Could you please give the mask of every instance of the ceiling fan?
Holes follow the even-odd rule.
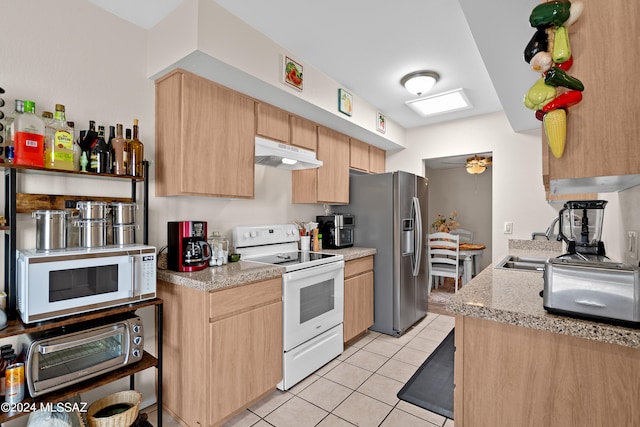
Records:
[[[486,157],[475,155],[472,157],[467,158],[465,166],[466,170],[469,174],[480,174],[484,172],[486,168],[492,165],[492,157]]]

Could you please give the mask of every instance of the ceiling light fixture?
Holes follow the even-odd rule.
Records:
[[[465,166],[466,170],[469,174],[480,174],[484,172],[488,166],[492,166],[492,157],[481,157],[476,155],[467,159],[467,162]]]
[[[473,107],[464,93],[462,88],[450,91],[427,97],[420,98],[413,100],[407,101],[404,103],[423,117],[467,109]]]
[[[417,71],[406,75],[400,81],[401,85],[411,93],[419,96],[429,91],[439,79],[439,74],[432,71]]]

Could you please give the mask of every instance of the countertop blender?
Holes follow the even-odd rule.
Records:
[[[559,213],[559,234],[562,239],[567,245],[567,254],[583,260],[603,260],[605,258],[605,249],[604,244],[601,239],[604,211],[607,201],[603,200],[583,200],[579,201],[567,201]]]

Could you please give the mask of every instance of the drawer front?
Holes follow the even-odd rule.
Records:
[[[216,291],[210,292],[209,296],[210,302],[210,321],[216,321],[228,316],[233,315],[282,300],[282,280],[280,277],[268,280]]]
[[[373,256],[368,256],[361,258],[357,259],[348,261],[345,264],[345,278],[351,277],[369,271],[373,270]]]

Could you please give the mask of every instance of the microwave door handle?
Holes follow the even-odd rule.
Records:
[[[122,334],[123,326],[118,326],[116,329],[102,333],[97,335],[93,335],[85,338],[57,344],[43,345],[38,345],[38,352],[44,355],[44,354],[55,353],[53,352],[64,350],[75,347],[92,342],[112,337],[118,335]]]

